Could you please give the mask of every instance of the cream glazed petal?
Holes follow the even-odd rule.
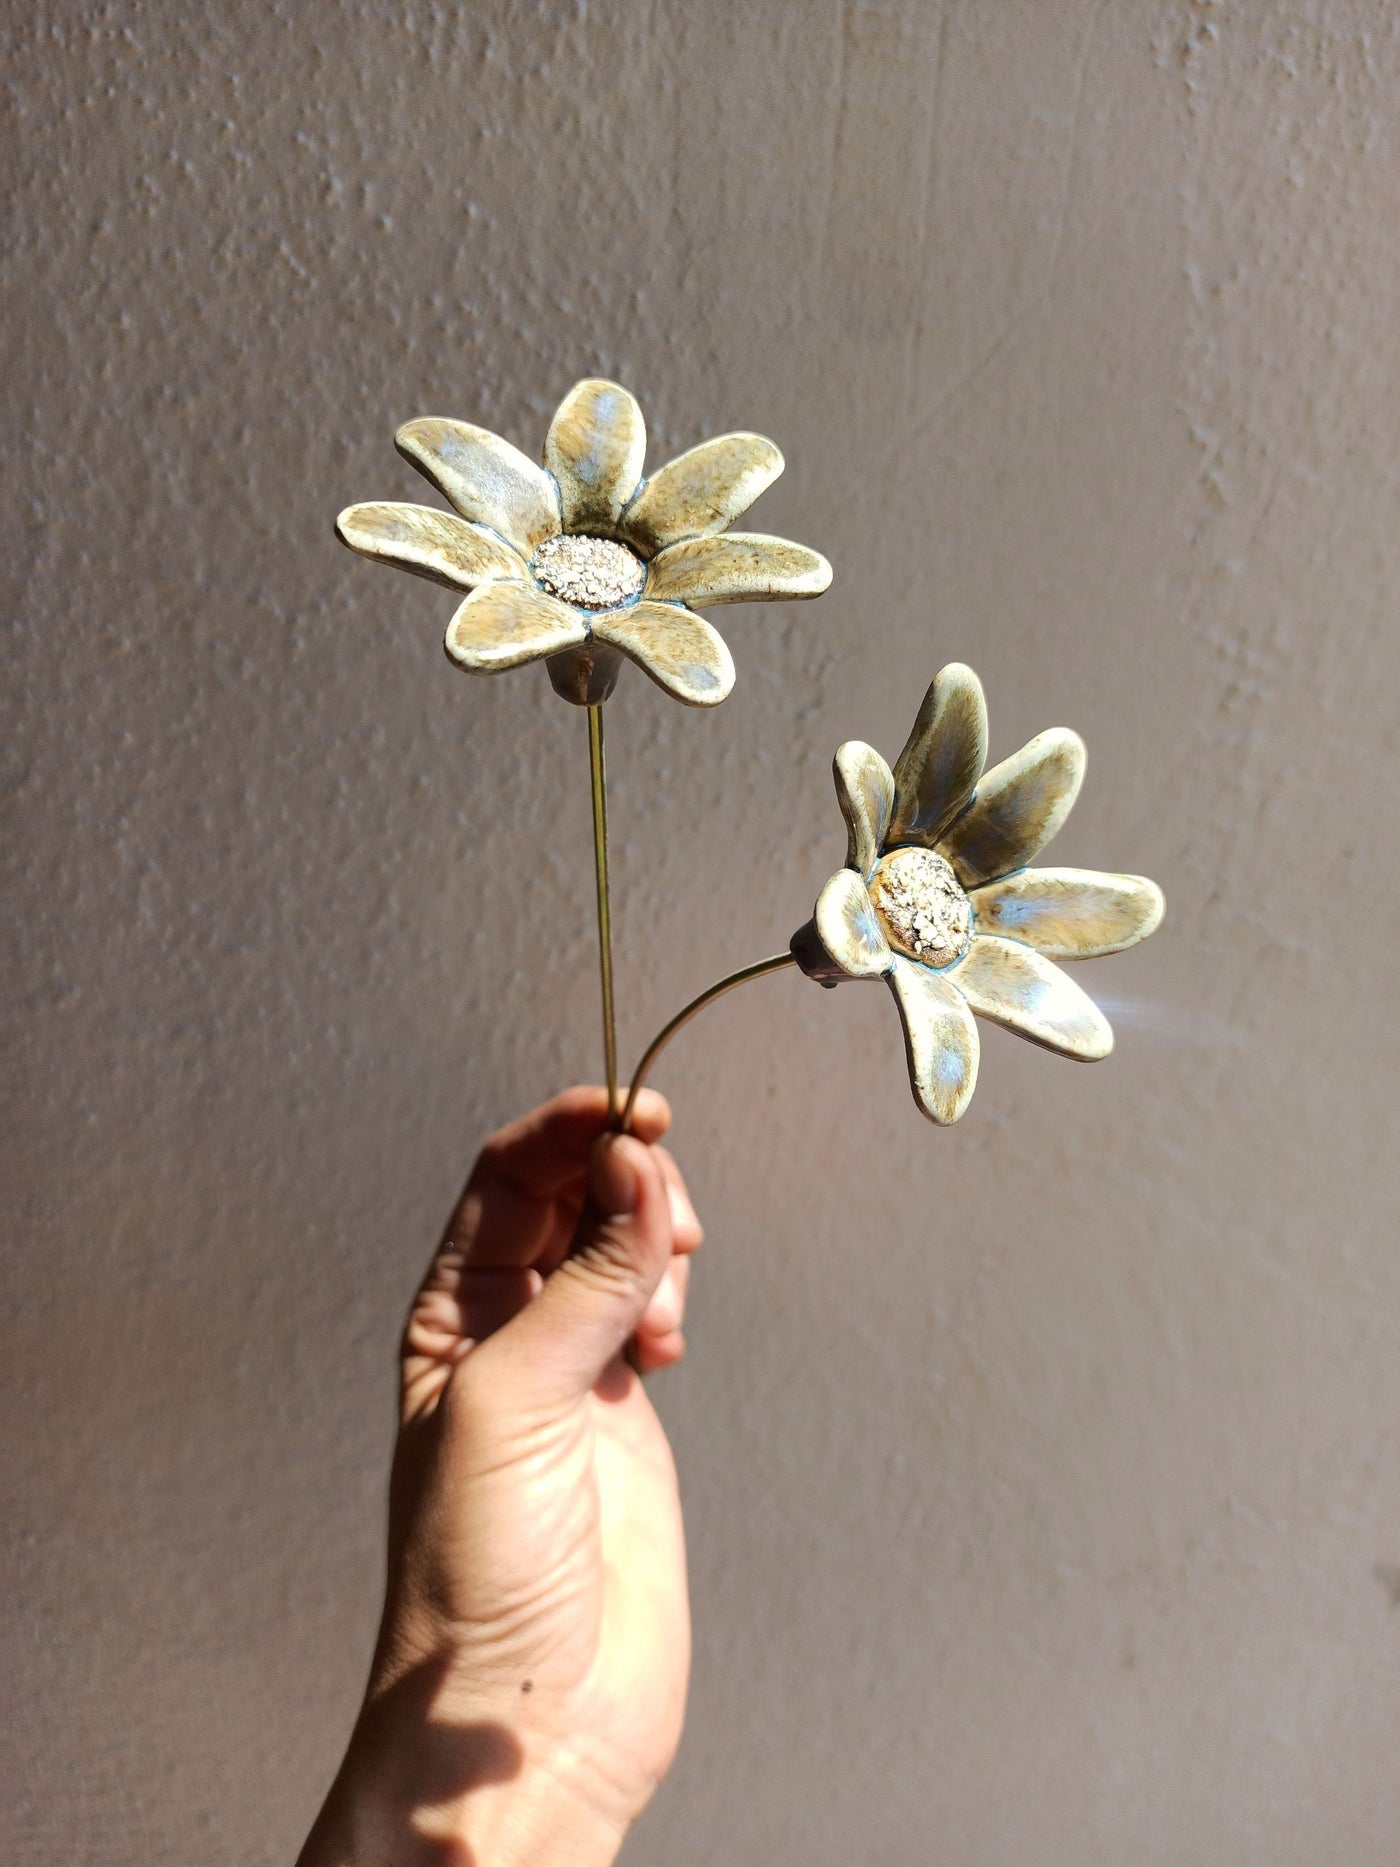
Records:
[[[984,693],[976,673],[961,663],[950,663],[938,672],[925,695],[916,722],[894,768],[895,801],[887,837],[888,844],[916,843],[931,847],[942,832],[972,799],[986,760],[988,727]]]
[[[640,487],[623,515],[620,531],[647,558],[679,540],[719,533],[745,512],[784,469],[783,455],[774,443],[762,435],[740,432],[711,438],[665,464]]]
[[[611,533],[640,482],[646,447],[645,423],[639,403],[623,386],[605,379],[587,379],[576,384],[562,402],[551,423],[544,448],[544,464],[558,484],[565,531]]]
[[[717,537],[688,540],[663,549],[648,565],[646,595],[656,600],[681,601],[701,607],[735,602],[816,597],[829,587],[832,575],[830,564],[820,553],[799,544],[761,534],[730,533]]]
[[[894,780],[888,765],[880,754],[864,742],[851,741],[839,747],[832,764],[838,801],[848,830],[847,867],[868,880],[884,845],[894,800]]]
[[[955,868],[964,886],[970,889],[1002,877],[1030,862],[1061,828],[1072,808],[1084,776],[1086,754],[1083,740],[1069,729],[1054,728],[1040,734],[985,775],[970,806],[939,838],[938,847]]]
[[[917,1104],[927,1117],[942,1126],[956,1121],[967,1108],[976,1086],[981,1043],[970,1011],[963,997],[948,983],[948,976],[897,955],[888,978],[901,1015],[911,1087]]]
[[[523,580],[518,582],[497,581],[483,585],[456,610],[446,634],[445,645],[449,657],[472,672],[491,673],[501,671],[584,644],[589,632],[575,611]]]
[[[889,970],[894,958],[864,882],[851,870],[845,867],[830,878],[818,897],[813,918],[818,938],[834,966],[851,979],[879,978]]]
[[[403,425],[394,440],[401,454],[425,475],[465,518],[495,530],[526,560],[543,540],[562,529],[558,490],[548,474],[509,442],[483,428],[447,418],[422,418]]]
[[[1024,869],[975,890],[970,895],[978,934],[999,935],[1028,945],[1052,960],[1077,960],[1119,952],[1148,937],[1159,925],[1164,909],[1162,890],[1148,878],[1067,868]]]
[[[1028,946],[996,936],[975,936],[964,959],[940,975],[963,994],[973,1011],[1043,1046],[1078,1060],[1093,1061],[1108,1056],[1114,1044],[1111,1026],[1096,1005],[1054,962]]]
[[[627,608],[604,612],[591,619],[594,637],[621,650],[672,696],[689,705],[708,706],[722,702],[732,689],[736,675],[732,658],[721,636],[709,623],[680,606],[644,601]]]
[[[499,535],[450,513],[413,504],[370,502],[347,507],[336,520],[337,535],[349,548],[366,557],[459,590],[470,590],[489,579],[524,579],[527,573],[524,561]]]

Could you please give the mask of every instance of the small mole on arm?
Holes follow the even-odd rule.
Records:
[[[523,1694],[528,1694],[532,1691],[533,1682],[530,1678],[523,1681],[520,1689]]]

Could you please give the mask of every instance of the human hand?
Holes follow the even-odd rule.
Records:
[[[385,1611],[366,1698],[344,1765],[301,1857],[301,1867],[578,1863],[609,1862],[676,1752],[690,1664],[684,1542],[674,1467],[663,1430],[637,1375],[679,1360],[689,1255],[703,1235],[677,1167],[658,1142],[671,1117],[662,1096],[640,1092],[629,1137],[608,1137],[605,1092],[574,1088],[491,1138],[483,1150],[414,1305],[403,1340],[400,1429],[391,1484],[389,1571]]]

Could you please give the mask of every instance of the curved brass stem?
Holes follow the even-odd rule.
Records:
[[[633,1076],[618,1126],[619,1132],[628,1133],[637,1096],[652,1065],[673,1036],[710,1003],[747,981],[796,964],[792,952],[785,951],[744,967],[709,987],[686,1006],[663,1027],[646,1050]]]
[[[618,1086],[615,1017],[612,964],[605,772],[602,705],[587,706],[589,736],[590,770],[605,1068],[610,1122],[615,1120],[618,1107]]]

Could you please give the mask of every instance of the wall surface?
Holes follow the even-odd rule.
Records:
[[[686,1033],[660,1072],[707,1228],[685,1368],[657,1383],[687,1494],[699,1650],[688,1737],[675,1773],[627,1847],[631,1867],[786,1861],[879,1867],[1388,1867],[1400,1846],[1400,1262],[1394,1206],[1400,498],[1400,12],[1378,0],[891,0],[438,5],[11,5],[4,108],[5,1107],[2,1856],[11,1863],[288,1862],[346,1735],[373,1635],[399,1316],[478,1138],[598,1061],[584,724],[538,671],[472,682],[442,658],[449,594],[351,558],[330,534],[344,503],[423,493],[390,443],[407,417],[455,413],[538,449],[552,406],[578,375],[618,375],[647,409],[654,462],[730,426],[770,432],[790,463],[752,522],[824,548],[838,579],[821,603],[721,611],[741,680],[717,713],[684,711],[633,674],[609,706],[624,1053],[717,973],[783,945],[844,848],[828,761],[848,736],[896,752],[933,670],[966,658],[988,685],[995,758],[1053,722],[1086,735],[1091,772],[1057,859],[1158,876],[1170,918],[1151,945],[1079,973],[1116,1019],[1115,1058],[1085,1070],[990,1031],[971,1114],[939,1132],[913,1110],[887,995],[767,979]]]

